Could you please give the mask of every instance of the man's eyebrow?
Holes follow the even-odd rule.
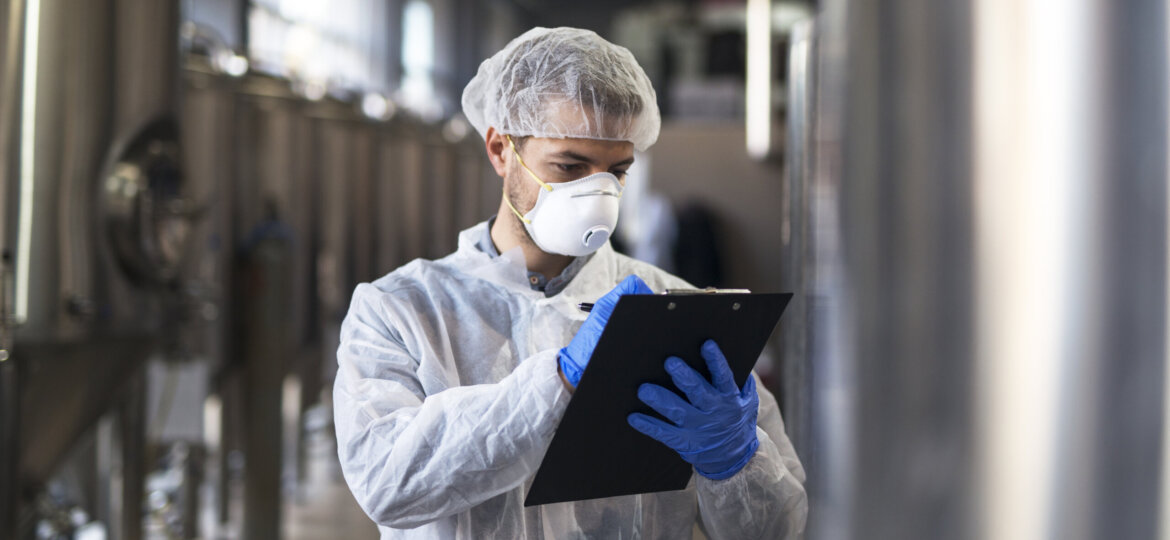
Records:
[[[552,157],[561,157],[583,162],[591,165],[596,163],[596,160],[569,150],[551,154]],[[630,165],[636,160],[633,156],[629,158],[612,165],[617,166]]]

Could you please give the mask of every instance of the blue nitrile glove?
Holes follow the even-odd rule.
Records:
[[[610,316],[620,297],[626,294],[654,294],[647,284],[636,275],[630,275],[595,303],[588,317],[579,329],[568,346],[561,349],[558,358],[562,373],[572,386],[576,387]]]
[[[666,360],[665,367],[676,386],[686,394],[689,402],[667,389],[651,383],[639,386],[638,397],[644,402],[674,424],[640,413],[629,414],[628,422],[633,428],[673,449],[698,472],[708,478],[719,480],[731,477],[748,463],[759,445],[756,429],[758,397],[753,376],[749,376],[742,390],[736,387],[733,374],[724,356],[714,341],[708,339],[700,348],[712,377],[710,383],[678,357],[671,357]]]

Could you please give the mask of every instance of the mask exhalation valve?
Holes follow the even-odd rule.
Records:
[[[606,242],[609,237],[611,232],[608,227],[600,226],[595,226],[586,231],[582,239],[583,244],[588,247],[591,251],[599,248]]]

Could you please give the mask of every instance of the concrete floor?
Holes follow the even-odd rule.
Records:
[[[325,408],[317,411],[320,416],[318,429],[311,430],[304,445],[306,463],[304,479],[293,496],[286,496],[282,510],[282,537],[290,540],[377,539],[379,535],[376,527],[356,502],[342,476],[337,456],[336,443],[332,435],[332,411]]]
[[[311,487],[301,501],[286,501],[283,510],[283,537],[289,540],[331,540],[340,538],[349,539],[378,539],[378,532],[376,527],[360,508],[343,481],[319,483]]]
[[[289,540],[373,540],[379,537],[376,526],[365,514],[351,494],[342,476],[333,435],[332,412],[323,406],[309,414],[312,418],[304,441],[298,445],[293,436],[286,440],[285,471],[286,481],[281,510],[281,538]],[[214,514],[212,496],[214,492],[210,485],[204,487],[200,529],[207,540],[242,540],[243,492],[242,478],[235,477],[231,490],[227,523],[219,523]],[[297,452],[304,452],[304,470],[299,482],[289,480],[296,476],[296,468],[292,463]],[[160,530],[148,531],[147,539],[168,540],[172,538]],[[292,418],[290,429],[302,418]]]

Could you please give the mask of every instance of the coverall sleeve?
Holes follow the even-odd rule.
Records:
[[[760,401],[757,429],[760,445],[750,462],[738,474],[723,480],[712,480],[698,474],[694,474],[699,506],[699,517],[702,528],[711,540],[736,539],[794,539],[802,537],[806,523],[808,508],[807,496],[804,488],[805,472],[785,431],[777,402],[757,378]]]
[[[538,467],[569,398],[557,371],[556,350],[544,351],[526,359],[498,383],[454,387],[426,396],[416,372],[418,364],[380,314],[374,287],[362,284],[355,294],[352,306],[342,326],[334,401],[339,456],[344,476],[358,503],[377,524],[397,528],[412,528],[467,509],[522,484]]]

